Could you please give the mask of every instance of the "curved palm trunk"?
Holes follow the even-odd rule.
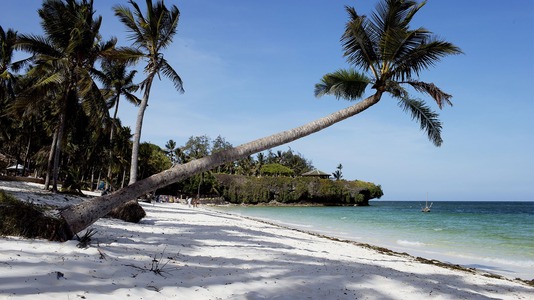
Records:
[[[378,91],[373,95],[358,103],[302,126],[266,137],[198,159],[182,164],[177,165],[167,170],[136,182],[112,194],[92,199],[70,207],[62,211],[61,215],[66,223],[66,230],[75,234],[86,228],[116,207],[149,192],[211,169],[219,165],[245,157],[298,139],[312,134],[357,114],[367,109],[380,101],[382,92]]]
[[[133,138],[132,151],[130,170],[130,177],[129,184],[133,184],[137,181],[138,161],[139,150],[142,127],[145,110],[148,105],[148,101],[151,87],[152,83],[155,73],[153,73],[148,76],[144,93],[143,98],[140,104],[136,123],[136,127]]]

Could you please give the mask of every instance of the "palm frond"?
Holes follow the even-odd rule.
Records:
[[[100,54],[103,55],[108,52],[115,51],[116,51],[117,38],[113,37],[108,40],[100,43],[98,46],[97,50],[99,50]]]
[[[128,101],[131,103],[132,103],[137,106],[141,103],[141,99],[138,98],[138,97],[131,93],[127,92],[123,92],[123,94],[127,100]]]
[[[38,81],[31,87],[28,89],[40,89],[44,87],[48,86],[52,84],[56,84],[58,85],[62,83],[64,79],[64,77],[58,72],[53,72],[55,73],[47,74],[42,74],[41,77],[38,77]]]
[[[107,104],[101,91],[93,81],[87,80],[82,84],[87,85],[83,88],[85,89],[81,104],[84,110],[88,116],[93,116],[89,118],[89,122],[96,128],[101,128],[103,123],[104,124],[110,121],[109,110]]]
[[[137,91],[138,87],[136,84],[134,88],[134,86],[133,81],[137,72],[137,70],[132,70],[128,72],[126,71],[125,70],[124,82],[128,83],[126,89],[133,92]]]
[[[109,79],[106,75],[105,73],[100,70],[94,68],[90,70],[92,77],[101,82],[105,87],[109,87],[111,83]]]
[[[451,106],[454,106],[450,100],[453,96],[444,92],[433,83],[427,83],[419,81],[408,81],[407,83],[411,85],[416,90],[420,92],[425,93],[431,96],[437,103],[439,108],[442,109],[443,104],[445,103]]]
[[[377,36],[370,23],[365,16],[358,15],[355,9],[347,6],[346,9],[349,15],[349,20],[346,25],[344,34],[342,36],[341,40],[344,51],[344,55],[348,62],[365,70],[370,70],[373,72],[374,76],[378,78],[378,70],[375,69],[373,64],[376,62],[378,57],[374,47],[376,43],[375,39]]]
[[[77,73],[78,80],[76,84],[76,87],[78,91],[78,97],[82,98],[82,101],[86,99],[83,98],[87,98],[87,96],[91,91],[95,82],[92,79],[88,70],[80,68],[77,68],[76,74]],[[92,99],[98,102],[100,97],[101,97],[101,93],[100,93],[98,98],[97,98]]]
[[[61,57],[61,52],[53,46],[50,40],[43,36],[31,35],[27,35],[21,34],[23,35],[19,35],[16,46],[16,49],[28,52],[34,54],[47,55],[51,57]]]
[[[31,55],[30,57],[22,59],[11,64],[11,68],[13,71],[14,72],[18,72],[24,68],[29,66],[31,62],[32,62],[34,58]]]
[[[409,98],[409,94],[398,82],[394,81],[387,81],[385,85],[386,87],[386,91],[390,93],[393,97],[398,98]]]
[[[421,42],[418,46],[404,52],[402,56],[397,58],[395,65],[392,69],[391,73],[391,77],[400,80],[411,79],[415,76],[419,76],[422,71],[428,69],[433,66],[444,57],[450,55],[455,55],[463,53],[458,47],[451,43],[431,38],[428,39],[430,40]]]
[[[382,59],[388,62],[391,66],[395,67],[395,62],[418,47],[423,43],[425,43],[427,39],[431,37],[431,32],[423,28],[417,28],[419,29],[407,31],[403,29],[391,30],[384,34],[380,44]]]
[[[164,58],[161,58],[160,65],[160,69],[164,76],[171,80],[173,83],[175,87],[180,93],[184,92],[182,79],[180,77],[176,71],[170,65]]]
[[[161,23],[159,27],[161,30],[159,41],[158,49],[166,48],[173,42],[173,37],[176,33],[180,15],[180,12],[177,7],[173,5],[170,10],[167,10],[161,1],[161,5],[166,9],[161,13],[160,19],[161,17]]]
[[[416,13],[425,5],[427,1],[425,0],[418,4],[416,2],[406,14],[404,18],[403,23],[402,25],[407,28],[408,28],[409,24]]]
[[[130,47],[116,47],[111,50],[106,52],[104,56],[107,59],[113,60],[117,60],[129,66],[134,64],[145,57],[145,54],[141,51],[137,49]]]
[[[422,100],[415,99],[411,99],[407,97],[399,98],[399,105],[405,112],[409,112],[413,120],[419,121],[421,130],[426,131],[429,140],[437,147],[441,146],[443,141],[441,137],[441,133],[442,125],[438,118],[439,116],[436,112],[432,111]]]
[[[411,1],[385,0],[387,1],[380,1],[377,5],[375,11],[372,15],[373,22],[377,27],[381,35],[386,33],[390,30],[402,29],[406,30],[414,14],[426,3],[424,2],[418,5],[416,1]]]
[[[115,14],[123,24],[127,27],[129,32],[128,39],[132,40],[138,47],[137,43],[143,43],[137,38],[143,35],[141,29],[138,25],[134,16],[131,10],[127,7],[123,5],[118,5],[113,7]],[[135,2],[129,2],[136,8],[137,6],[137,15],[140,10]]]
[[[319,84],[316,84],[314,93],[317,98],[326,95],[332,95],[339,99],[341,98],[353,101],[361,98],[371,80],[364,75],[364,74],[356,72],[354,69],[342,70],[344,69],[324,75]]]

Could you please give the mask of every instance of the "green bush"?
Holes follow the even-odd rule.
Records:
[[[290,176],[294,175],[294,171],[290,168],[280,164],[276,163],[270,163],[272,164],[267,164],[262,166],[260,172],[262,175],[267,176]]]

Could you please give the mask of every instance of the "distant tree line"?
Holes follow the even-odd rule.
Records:
[[[300,175],[314,169],[312,162],[299,153],[290,149],[284,150],[261,152],[254,156],[249,156],[234,162],[227,163],[207,172],[196,175],[157,191],[158,194],[176,195],[177,193],[200,197],[220,197],[232,203],[255,204],[274,202],[278,204],[362,205],[367,205],[369,200],[382,197],[383,193],[380,185],[358,180],[350,181],[342,180],[341,170],[342,164],[338,165],[333,175],[334,180],[305,177]],[[183,147],[178,147],[175,141],[169,139],[163,151],[171,164],[176,164],[186,163],[192,159],[197,159],[233,147],[230,143],[220,136],[213,140],[205,136],[191,136]],[[139,160],[142,167],[145,160]]]
[[[369,200],[382,197],[383,193],[380,185],[376,185],[372,183],[357,180],[353,181],[323,179],[315,177],[294,177],[280,176],[256,177],[235,175],[219,174],[215,174],[216,183],[220,193],[224,200],[236,204],[258,204],[281,205],[324,205],[331,206],[350,205],[365,206],[369,204]]]
[[[184,194],[199,195],[219,195],[217,180],[213,174],[228,174],[258,177],[265,176],[285,176],[294,177],[311,170],[314,168],[312,162],[299,153],[290,148],[284,151],[280,150],[274,151],[261,152],[254,156],[248,156],[239,160],[221,165],[208,172],[204,172],[172,185],[166,188],[158,190],[158,193],[162,193],[175,194],[177,190]],[[233,145],[220,136],[212,140],[209,136],[191,136],[183,146],[179,147],[173,139],[167,142],[163,151],[171,164],[173,165],[186,163],[192,160],[207,156],[233,147]]]

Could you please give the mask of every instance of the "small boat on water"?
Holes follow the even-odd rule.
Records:
[[[428,202],[428,194],[427,192],[427,197],[425,207],[422,208],[422,212],[429,212],[431,211],[431,207],[433,203],[431,203],[429,207]]]

